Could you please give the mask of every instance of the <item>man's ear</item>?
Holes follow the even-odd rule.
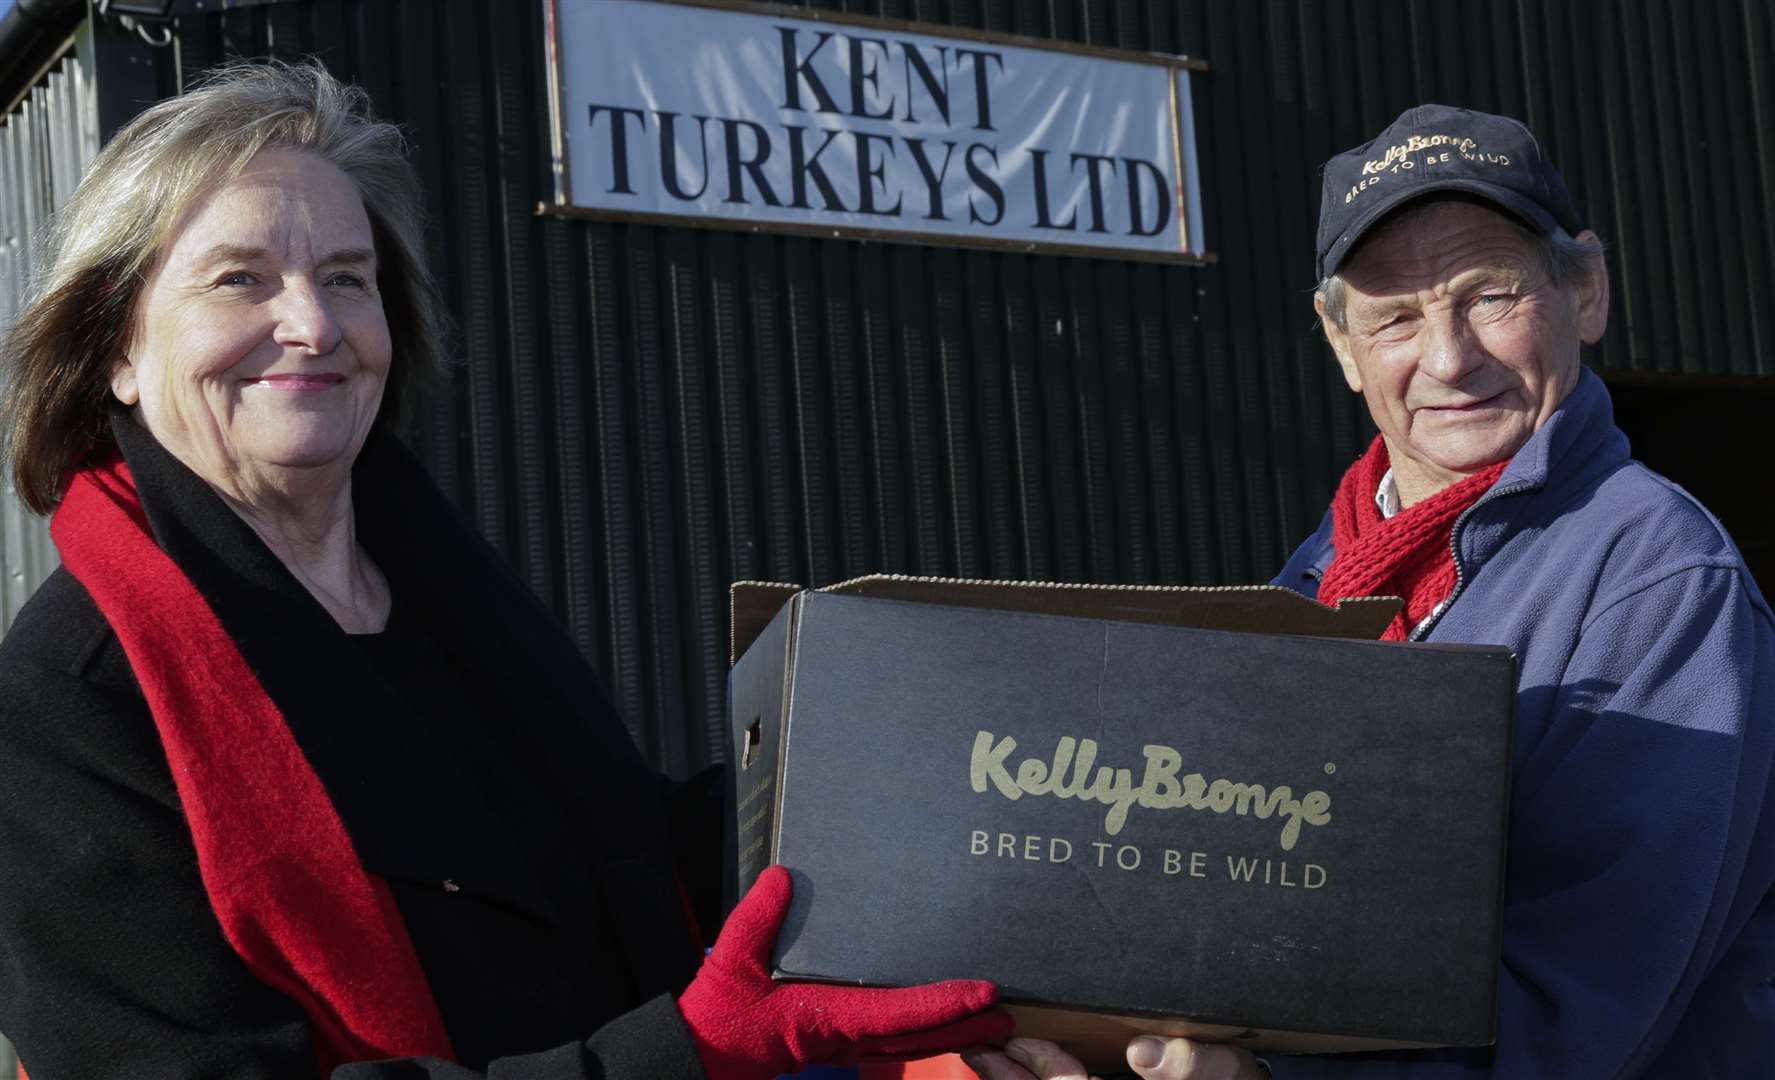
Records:
[[[1351,354],[1348,334],[1327,316],[1324,293],[1315,293],[1314,305],[1321,322],[1322,329],[1333,350],[1346,381],[1352,391],[1362,393],[1360,374]]]
[[[115,362],[110,375],[110,385],[114,395],[125,406],[134,406],[139,402],[140,394],[135,368],[127,356],[120,356]]]
[[[1594,344],[1601,339],[1606,330],[1610,301],[1610,285],[1604,256],[1600,253],[1591,257],[1588,272],[1577,284],[1577,327],[1580,339],[1585,344]],[[1580,241],[1597,241],[1594,231],[1586,230],[1576,238]]]

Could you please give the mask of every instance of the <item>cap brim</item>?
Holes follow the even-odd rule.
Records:
[[[1321,261],[1319,277],[1323,280],[1333,274],[1365,234],[1389,214],[1410,202],[1439,192],[1456,191],[1474,195],[1496,204],[1543,234],[1552,234],[1560,228],[1555,218],[1535,201],[1516,191],[1497,185],[1469,179],[1452,178],[1396,188],[1366,208],[1328,250]]]

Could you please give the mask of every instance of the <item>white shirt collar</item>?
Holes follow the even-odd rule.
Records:
[[[1390,467],[1380,480],[1374,499],[1383,519],[1391,518],[1400,512],[1401,506],[1393,472]]]

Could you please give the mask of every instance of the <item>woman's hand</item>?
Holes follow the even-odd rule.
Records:
[[[1144,1080],[1262,1080],[1269,1074],[1247,1050],[1174,1038],[1142,1036],[1133,1039],[1126,1050],[1129,1067]],[[1000,1051],[981,1051],[965,1054],[964,1061],[984,1080],[1094,1080],[1081,1063],[1053,1043],[1038,1039],[1014,1038]]]
[[[850,1063],[867,1056],[928,1056],[1004,1039],[1010,1033],[1011,1018],[1001,1011],[987,1011],[996,999],[996,989],[989,981],[957,980],[899,989],[879,989],[773,982],[769,972],[774,942],[789,907],[793,881],[785,868],[768,867],[732,914],[699,973],[678,1001],[710,1080],[765,1080],[818,1063]]]

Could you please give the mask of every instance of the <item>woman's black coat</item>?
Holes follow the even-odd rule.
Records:
[[[336,806],[366,868],[390,882],[462,1066],[427,1061],[345,1066],[338,1080],[480,1076],[559,1080],[605,1077],[700,1077],[702,1069],[671,996],[687,983],[698,963],[675,874],[686,880],[705,925],[711,925],[720,866],[718,776],[674,790],[646,766],[582,656],[523,585],[449,507],[406,450],[374,434],[353,471],[358,536],[389,580],[400,614],[417,618],[450,662],[530,785],[526,800],[553,813],[517,838],[488,809],[476,759],[448,750],[447,717],[417,714],[252,532],[204,483],[119,412],[113,420],[157,541],[205,595],[285,719]],[[225,941],[209,904],[158,733],[118,642],[80,583],[61,569],[37,592],[0,646],[0,1024],[35,1080],[166,1077],[291,1078],[316,1075],[307,1019],[296,1003],[255,980]],[[555,866],[535,852],[558,852],[575,873],[544,878]],[[577,883],[562,903],[561,880]]]

